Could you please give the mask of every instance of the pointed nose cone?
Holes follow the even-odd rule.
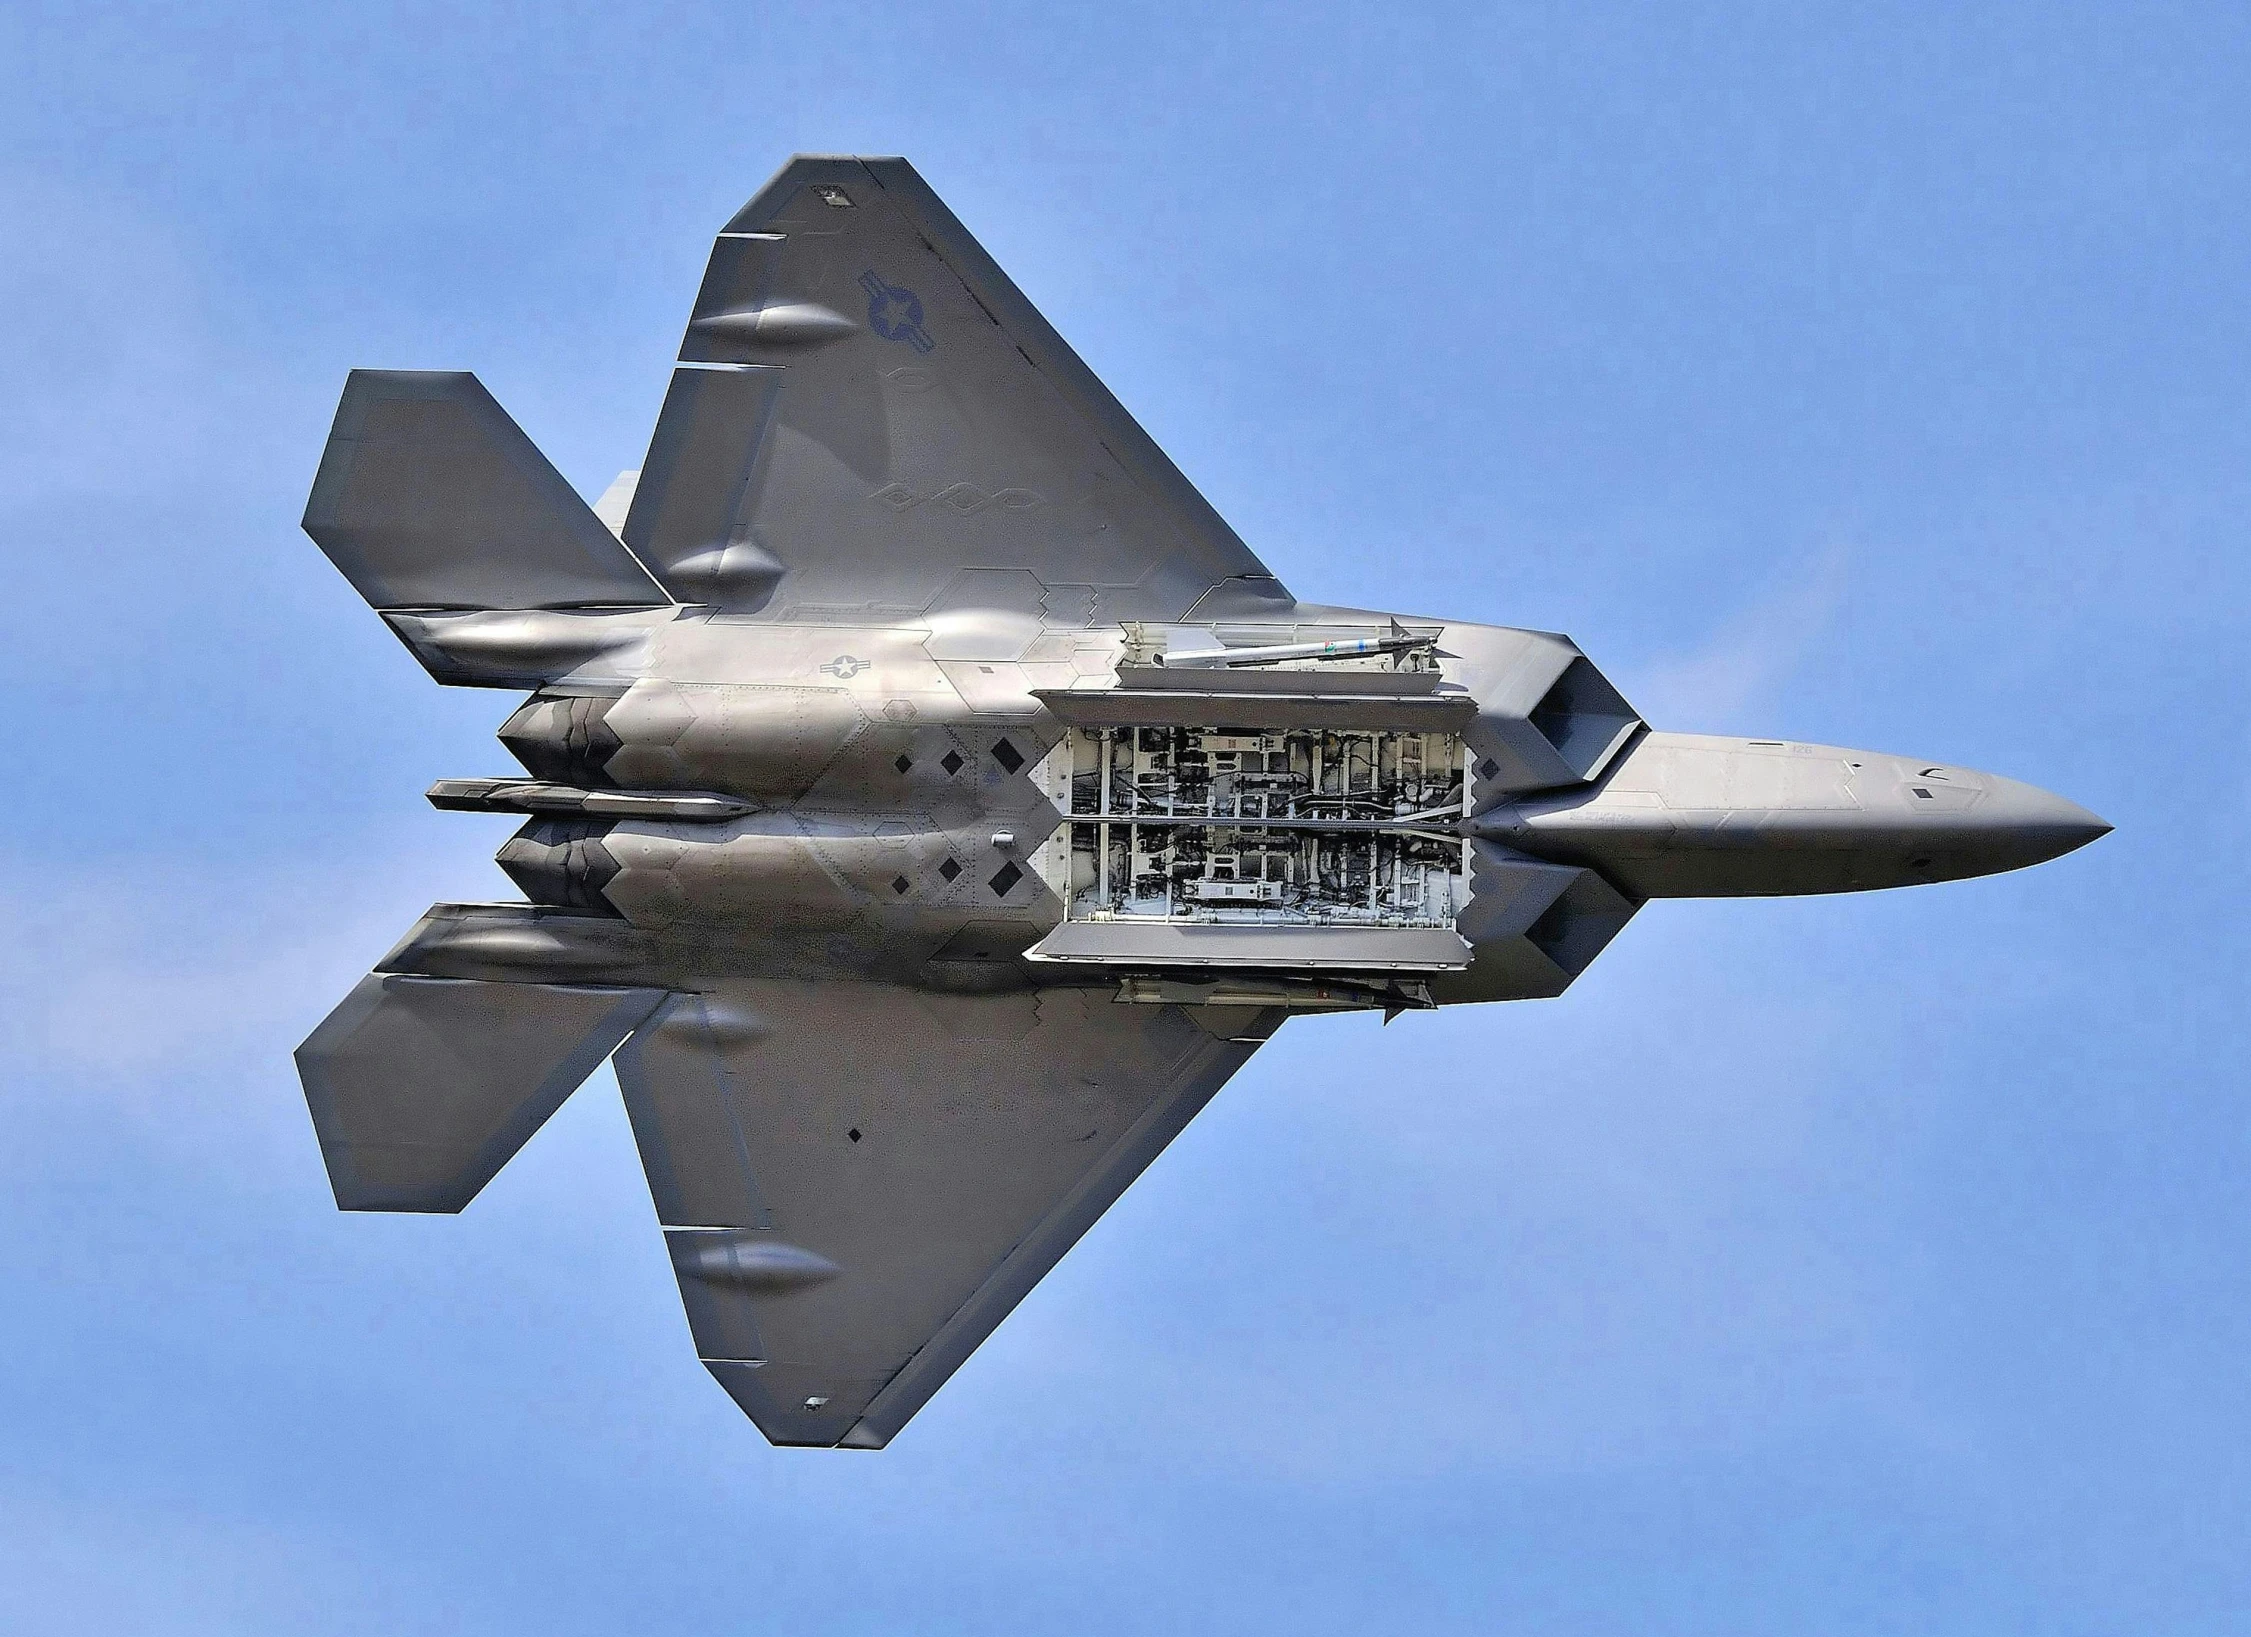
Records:
[[[2111,827],[2094,813],[2038,787],[1972,770],[1835,747],[1651,732],[1645,733],[1591,790],[1541,795],[1477,814],[1470,827],[1483,840],[1538,857],[1592,867],[1635,897],[1761,896],[1857,891],[1953,880],[2014,870],[2059,857],[2107,833]]]
[[[2110,833],[2112,826],[2091,812],[2051,792],[2012,780],[1988,776],[1988,793],[1977,814],[1975,848],[1991,860],[1978,873],[2013,869],[2051,860]]]

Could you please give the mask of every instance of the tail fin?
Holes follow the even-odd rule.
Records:
[[[471,373],[354,370],[348,378],[302,524],[303,528],[375,609],[528,610],[596,606],[649,608],[671,600]]]
[[[377,973],[363,979],[301,1046],[295,1056],[340,1209],[457,1213],[665,997],[663,990],[428,978]]]

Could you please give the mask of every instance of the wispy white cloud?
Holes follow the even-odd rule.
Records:
[[[0,228],[10,248],[0,263],[0,309],[12,315],[9,345],[0,351],[0,405],[4,405],[6,436],[0,438],[0,494],[10,503],[91,489],[140,491],[187,475],[179,469],[225,375],[214,369],[205,307],[192,266],[164,225],[131,205],[37,173],[0,170]]]
[[[168,1506],[114,1493],[93,1498],[21,1489],[0,1495],[0,1583],[8,1587],[10,1630],[62,1633],[160,1630],[177,1633],[392,1631],[418,1622],[412,1571],[402,1581],[394,1564],[376,1573],[335,1542],[302,1537],[271,1519],[229,1519],[204,1506]]]
[[[1705,936],[1690,956],[1684,925],[1640,927],[1641,944],[1607,968],[1600,1001],[1408,1019],[1384,1035],[1387,1067],[1372,1068],[1370,1031],[1347,1019],[1293,1023],[1079,1252],[1030,1324],[996,1338],[992,1361],[951,1390],[1008,1401],[1131,1402],[1213,1457],[1213,1471],[1321,1488],[1469,1473],[1596,1475],[1768,1446],[1842,1424],[1873,1426],[1898,1445],[1925,1450],[1958,1437],[1906,1362],[1910,1351],[1874,1248],[1837,1240],[1827,1201],[1872,1161],[1845,1144],[1855,1077],[1837,1068],[1884,1061],[1886,1024],[1817,991],[1769,992],[1756,949]]]
[[[1625,678],[1627,695],[1656,721],[1688,731],[1729,731],[1751,710],[1766,703],[1824,637],[1842,607],[1850,579],[1850,552],[1835,544],[1800,563],[1755,601],[1726,619],[1700,646],[1683,653],[1660,657]]]
[[[335,851],[264,863],[169,859],[132,867],[53,869],[21,864],[1,869],[0,913],[15,933],[0,954],[0,1050],[11,1065],[7,1083],[19,1098],[41,1087],[66,1087],[75,1099],[97,1091],[120,1108],[154,1114],[176,1106],[182,1086],[223,1086],[229,1068],[280,1061],[352,981],[397,940],[423,906],[441,896],[490,897],[499,885],[469,846],[428,853],[397,842],[374,846],[340,840]]]

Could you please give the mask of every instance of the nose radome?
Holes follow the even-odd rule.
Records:
[[[1636,897],[1770,896],[1855,891],[1964,879],[2023,868],[2075,850],[2111,829],[2100,817],[2046,790],[1995,775],[1842,748],[1648,732],[1590,791],[1540,796],[1477,814],[1469,827],[1484,841],[1547,860],[1592,867]]]
[[[2088,810],[2056,794],[2028,784],[1987,775],[1988,792],[1980,814],[1981,826],[2004,840],[2012,856],[2012,868],[2057,858],[2109,833],[2113,826]]]

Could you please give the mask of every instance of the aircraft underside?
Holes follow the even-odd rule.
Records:
[[[776,1443],[879,1448],[1289,1015],[1555,996],[1578,977],[1648,898],[1850,891],[1984,874],[2068,852],[2106,827],[2060,797],[1971,770],[1831,747],[1653,731],[1575,644],[1550,633],[1299,603],[1208,506],[902,160],[795,159],[719,236],[646,462],[590,509],[470,375],[354,371],[307,511],[305,528],[439,682],[525,692],[499,736],[525,772],[439,780],[435,805],[526,816],[498,857],[523,901],[435,905],[304,1044],[297,1060],[341,1207],[457,1212],[601,1061],[613,1057],[701,1359]]]

